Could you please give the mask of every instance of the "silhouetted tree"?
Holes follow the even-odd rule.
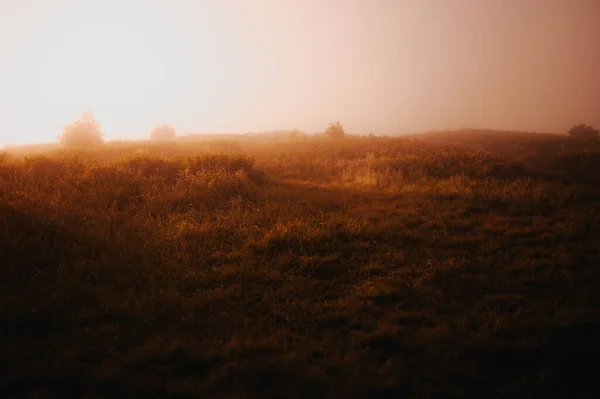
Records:
[[[335,122],[337,123],[330,123],[324,134],[327,138],[334,140],[338,140],[346,138],[345,137],[345,132],[343,127],[340,122]]]
[[[103,144],[103,135],[100,130],[100,123],[95,119],[92,111],[87,111],[79,117],[76,121],[64,126],[63,131],[57,138],[59,142],[67,147],[74,148],[86,148],[95,147]]]
[[[151,131],[150,138],[152,140],[175,140],[176,136],[176,131],[171,125],[163,124],[158,126]]]
[[[600,132],[589,125],[581,124],[580,125],[576,125],[572,127],[569,131],[569,135],[572,137],[583,138],[597,138],[600,136]]]

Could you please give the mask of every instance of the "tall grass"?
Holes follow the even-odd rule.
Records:
[[[586,354],[566,363],[559,359],[540,363],[538,353],[575,353],[585,346],[592,357],[597,355],[596,324],[589,322],[597,307],[600,224],[597,187],[581,181],[556,179],[534,172],[505,156],[458,146],[433,144],[414,138],[348,138],[342,144],[319,140],[226,147],[216,154],[202,145],[136,143],[110,146],[89,152],[58,151],[30,156],[0,155],[0,390],[11,396],[86,396],[299,396],[315,397],[482,396],[500,388],[513,395],[555,391],[539,373],[560,374],[565,382],[557,388],[592,384],[574,364],[585,364]],[[543,154],[561,171],[594,163],[594,155]],[[587,320],[587,330],[578,334],[571,330]],[[524,361],[530,368],[514,367]]]

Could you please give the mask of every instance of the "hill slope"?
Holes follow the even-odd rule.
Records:
[[[0,167],[0,334],[0,390],[7,397],[86,395],[163,397],[167,396],[406,397],[451,396],[470,397],[590,396],[598,390],[600,275],[600,192],[596,183],[578,180],[576,170],[597,165],[598,151],[549,153],[555,138],[525,139],[527,152],[546,154],[562,178],[533,172],[504,156],[499,144],[484,139],[485,152],[476,151],[457,140],[451,144],[426,138],[354,139],[339,143],[312,140],[216,154],[201,153],[203,146],[149,146],[145,152],[107,148],[89,157],[60,154],[3,161]]]

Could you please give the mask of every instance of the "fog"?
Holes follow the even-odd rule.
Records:
[[[159,123],[171,123],[181,135],[190,132],[230,133],[295,128],[308,132],[322,131],[330,121],[341,121],[349,133],[397,134],[447,128],[472,127],[552,132],[563,132],[576,123],[600,124],[600,1],[592,0],[199,0],[0,0],[0,145],[54,141],[62,126],[87,110],[93,110],[107,138],[135,139],[147,137],[151,129]]]

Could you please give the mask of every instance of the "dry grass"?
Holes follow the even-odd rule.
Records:
[[[513,145],[530,154],[527,165],[506,156],[507,139],[488,140],[483,152],[463,137],[444,137],[445,145],[427,138],[350,138],[338,144],[319,141],[224,147],[219,154],[204,145],[115,145],[89,153],[54,152],[26,157],[0,156],[0,390],[6,397],[123,396],[413,397],[444,396],[591,396],[597,389],[598,331],[600,237],[598,152],[579,153],[576,144],[547,145],[555,139],[515,139]]]

